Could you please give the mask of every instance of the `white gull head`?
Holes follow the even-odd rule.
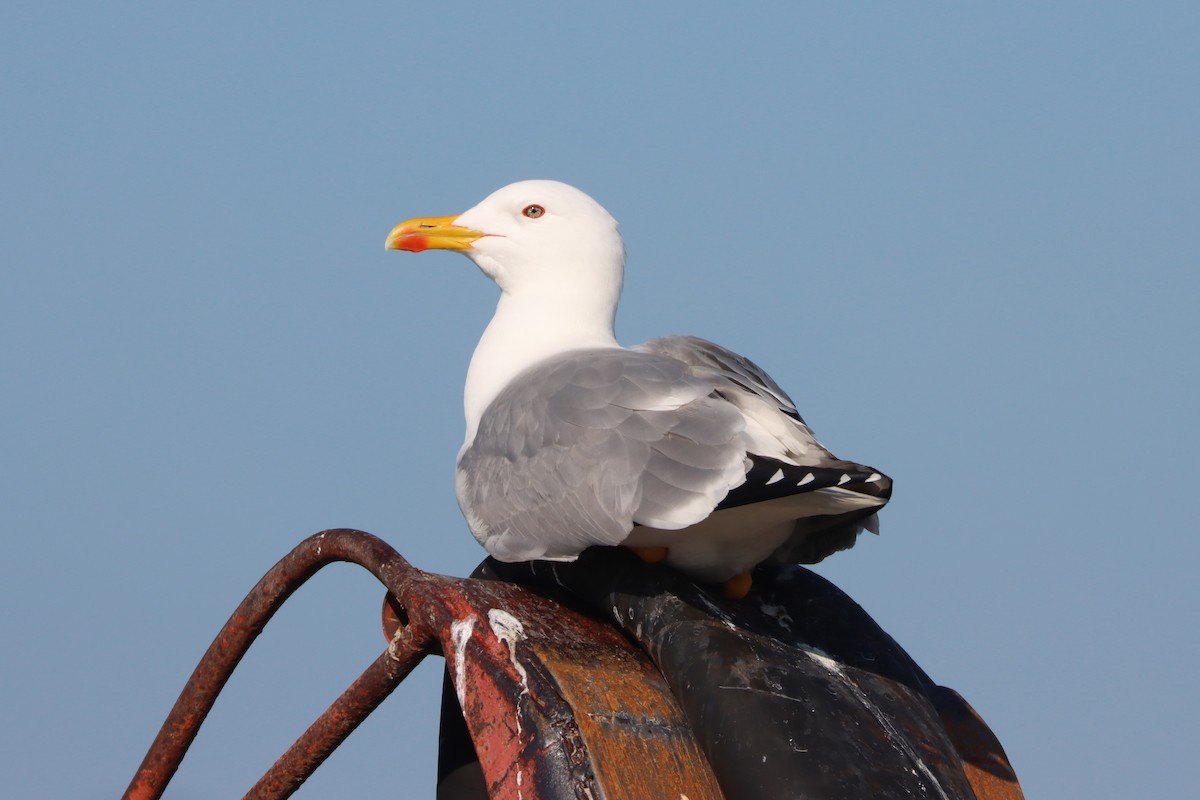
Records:
[[[518,373],[544,359],[571,350],[596,347],[618,347],[612,328],[623,279],[624,247],[615,219],[591,197],[568,184],[547,180],[529,180],[502,187],[469,210],[454,217],[417,218],[397,225],[387,239],[387,248],[407,250],[445,249],[461,251],[502,289],[498,306],[474,353],[468,373],[464,397],[468,445],[473,439],[479,420],[487,406]]]

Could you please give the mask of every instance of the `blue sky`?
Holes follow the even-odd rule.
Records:
[[[1200,167],[1196,6],[1184,3],[928,4],[691,3],[684,12],[621,2],[594,7],[341,3],[336,10],[281,4],[6,3],[0,11],[0,216],[5,230],[0,322],[0,516],[4,532],[0,757],[9,794],[22,797],[111,797],[123,789],[196,660],[246,590],[303,536],[334,525],[369,529],[424,569],[464,576],[482,557],[455,505],[451,467],[462,436],[461,388],[468,358],[495,302],[495,288],[462,257],[383,252],[391,225],[410,216],[457,213],[511,180],[547,176],[580,185],[621,220],[630,258],[618,332],[627,344],[671,332],[702,334],[748,355],[772,372],[835,452],[885,469],[897,482],[882,533],[817,568],[860,602],[937,680],[962,692],[998,733],[1031,797],[1185,796],[1195,785],[1185,769],[1200,733],[1194,666],[1199,653],[1191,460],[1197,450]],[[168,795],[181,799],[239,795],[380,650],[377,584],[346,565],[321,573],[265,632],[216,708]],[[350,797],[399,783],[405,796],[432,797],[440,660],[430,658],[300,792],[299,797]]]

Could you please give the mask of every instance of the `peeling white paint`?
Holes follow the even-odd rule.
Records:
[[[507,644],[509,651],[510,661],[518,674],[522,688],[521,695],[527,695],[529,692],[527,671],[517,658],[516,649],[517,643],[527,639],[522,622],[510,613],[502,609],[493,608],[488,611],[488,620],[494,636],[501,642]],[[521,733],[521,724],[518,714],[517,725],[517,734]]]
[[[703,603],[710,614],[718,619],[730,630],[739,631],[738,627],[724,611],[710,600],[703,592],[697,594],[697,598],[702,603]]]
[[[934,788],[942,800],[950,800],[944,789],[920,756],[912,747],[908,741],[893,725],[891,719],[868,698],[859,686],[844,673],[839,662],[826,655],[807,649],[807,655],[834,675],[867,710],[874,716],[893,742],[915,765],[914,776],[918,770]]]
[[[406,625],[400,623],[389,642],[388,647],[389,656],[395,660],[402,660],[400,653],[401,643],[407,643],[408,637],[410,632]]]
[[[508,646],[510,661],[518,675],[522,688],[516,702],[515,727],[516,734],[519,740],[522,733],[522,726],[519,707],[521,697],[529,694],[528,673],[517,657],[516,648],[517,643],[527,638],[522,622],[512,614],[502,609],[493,608],[488,610],[488,620],[493,634],[498,641]],[[517,794],[518,800],[523,800],[522,784],[523,780],[523,770],[518,766],[516,776]]]
[[[808,703],[805,699],[791,696],[779,691],[772,691],[768,689],[750,686],[740,685],[720,685],[716,688],[723,690],[739,691],[756,692],[798,703],[804,704]]]
[[[465,650],[475,625],[474,617],[456,621],[451,624],[451,640],[454,650],[455,678],[455,688],[460,707],[464,706],[466,681],[465,670]]]
[[[760,606],[764,613],[773,618],[784,628],[790,631],[792,627],[791,623],[794,621],[784,606],[775,604],[764,603]]]
[[[528,693],[528,678],[526,670],[516,657],[516,643],[527,639],[522,622],[506,610],[493,608],[488,611],[488,620],[493,633],[497,639],[508,646],[511,661],[521,680],[523,694]]]

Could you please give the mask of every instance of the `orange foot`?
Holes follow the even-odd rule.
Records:
[[[627,546],[631,551],[646,563],[657,563],[665,559],[669,552],[669,548],[660,546],[649,546],[645,547],[631,546]]]
[[[748,593],[752,585],[752,579],[750,571],[745,571],[729,579],[722,584],[722,591],[725,598],[733,600],[739,600],[745,597]]]

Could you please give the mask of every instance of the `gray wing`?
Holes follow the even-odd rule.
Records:
[[[747,419],[748,449],[751,453],[792,463],[819,466],[835,466],[841,463],[815,437],[790,398],[767,373],[747,358],[701,338],[689,336],[669,336],[648,341],[634,349],[643,352],[665,356],[686,364],[690,375],[712,382],[722,398],[739,409]]]
[[[778,384],[763,370],[750,360],[713,342],[695,336],[673,335],[650,340],[633,348],[636,351],[662,355],[684,363],[693,371],[712,373],[741,386],[778,406],[779,410],[800,420],[796,405]]]
[[[711,381],[717,388],[715,393],[742,413],[746,426],[744,437],[751,466],[743,483],[733,489],[722,502],[721,508],[762,501],[778,495],[795,475],[802,475],[801,485],[828,502],[827,508],[815,507],[813,514],[797,518],[793,534],[774,556],[778,561],[814,563],[832,553],[852,546],[861,530],[880,531],[876,511],[890,499],[892,479],[873,468],[837,458],[819,443],[799,414],[794,403],[770,376],[747,358],[699,337],[671,336],[649,341],[635,349],[669,357],[687,365],[689,374]]]
[[[474,535],[488,551],[501,560],[572,559],[588,546],[623,542],[635,524],[677,530],[704,519],[747,474],[745,419],[737,408],[716,395],[717,383],[669,355],[628,349],[579,350],[550,359],[519,375],[485,410],[474,438],[460,453],[456,476],[459,501]]]

